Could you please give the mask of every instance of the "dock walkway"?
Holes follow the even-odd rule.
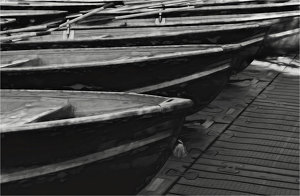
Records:
[[[187,118],[181,137],[189,152],[187,157],[180,159],[172,156],[156,176],[139,194],[144,195],[223,195],[240,195],[245,194],[268,195],[299,195],[299,70],[300,66],[298,58],[279,57],[262,61],[255,61],[243,72],[232,78],[226,89],[205,109]]]

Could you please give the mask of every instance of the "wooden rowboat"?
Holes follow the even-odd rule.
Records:
[[[38,49],[54,48],[87,47],[105,47],[128,46],[155,45],[203,44],[227,44],[240,42],[249,39],[254,36],[265,34],[271,26],[277,22],[275,21],[264,21],[260,22],[247,22],[239,24],[209,25],[175,26],[163,26],[151,27],[129,28],[124,27],[114,28],[101,28],[101,26],[84,27],[78,28],[75,27],[52,32],[50,35],[32,37],[27,40],[22,41],[18,41],[14,43],[4,43],[0,46],[3,50]],[[2,38],[11,38],[8,36],[2,35]],[[8,30],[7,33],[14,32]],[[19,34],[11,34],[15,36]]]
[[[116,91],[123,91],[152,94],[175,97],[182,97],[192,99],[195,103],[195,109],[199,109],[207,104],[214,99],[217,94],[222,90],[227,81],[230,74],[232,62],[236,54],[241,51],[247,45],[253,44],[262,40],[252,40],[252,42],[220,46],[206,45],[152,46],[107,48],[54,49],[34,50],[3,51],[1,61],[1,88],[7,88],[30,89],[62,89]]]
[[[231,12],[242,11],[250,12],[251,13],[258,10],[262,10],[269,11],[277,7],[281,7],[284,9],[289,9],[288,7],[292,8],[292,6],[298,5],[297,1],[293,0],[287,1],[289,0],[259,1],[255,1],[251,0],[241,1],[232,0],[228,1],[219,0],[215,1],[207,0],[209,1],[196,1],[176,0],[171,1],[154,1],[137,4],[131,4],[134,2],[125,2],[125,6],[121,6],[116,9],[111,9],[107,12],[118,14],[116,15],[127,13],[136,13],[142,11],[146,11],[158,9],[164,9],[166,10],[172,8],[184,7],[188,7],[195,8],[188,11],[191,11],[195,13],[201,14],[205,14],[206,11],[227,11]]]
[[[135,194],[144,186],[165,162],[174,146],[182,125],[185,116],[192,105],[191,100],[124,93],[57,91],[20,90],[1,90],[1,194],[36,194],[40,195],[65,194],[85,195],[94,194]]]
[[[64,15],[68,12],[64,11],[52,10],[51,11],[45,10],[1,10],[0,15],[0,17],[13,18],[18,18],[31,17],[29,18],[36,17],[40,17],[55,16],[59,16]]]
[[[28,10],[28,9],[32,11],[36,9],[45,10],[53,10],[51,9],[60,10],[71,10],[69,11],[82,10],[91,9],[96,7],[100,7],[104,5],[106,3],[102,1],[94,2],[70,2],[40,1],[26,1],[10,0],[8,1],[0,1],[0,5],[2,10]],[[113,4],[122,4],[122,1],[117,0],[114,0],[110,1],[115,3]]]
[[[231,14],[264,13],[280,11],[281,12],[287,11],[298,10],[300,5],[300,1],[288,1],[290,2],[277,3],[279,2],[273,3],[260,4],[230,5],[214,5],[212,6],[208,4],[195,5],[190,8],[192,9],[175,10],[170,13],[165,14],[168,17],[191,16],[213,15],[226,14]],[[152,9],[146,8],[136,9],[128,7],[110,8],[102,12],[97,13],[97,16],[112,15],[117,16],[130,14],[134,14],[162,9],[161,5],[156,8],[150,8]],[[141,18],[147,18],[155,16],[156,14],[141,16]],[[163,10],[168,11],[168,7]],[[86,13],[88,11],[82,11],[82,13]]]
[[[248,28],[247,31],[266,26],[262,22],[277,22],[288,18],[299,17],[300,13],[297,11],[292,11],[292,12],[257,14],[224,15],[220,19],[220,16],[205,16],[201,17],[197,16],[191,17],[183,17],[163,19],[159,20],[160,19],[125,19],[123,17],[108,21],[100,21],[101,26],[98,21],[91,20],[92,26],[88,25],[90,22],[83,24],[73,25],[67,29],[67,35],[72,34],[71,30],[82,30],[89,31],[87,36],[98,36],[95,38],[88,38],[93,40],[98,39],[108,40],[119,39],[116,37],[120,36],[121,31],[124,32],[119,40],[126,40],[126,36],[131,38],[131,40],[140,35],[147,38],[156,35],[155,40],[159,35],[161,38],[173,36],[174,34],[181,35],[189,35],[193,34],[196,35],[200,33],[205,33],[209,35],[214,34],[216,30],[219,34],[231,30],[231,31]],[[19,39],[23,32],[29,32],[30,29],[38,31],[39,28],[32,27],[30,28],[17,29],[10,31],[2,31],[0,39],[2,43],[1,48],[6,51],[10,48],[16,50],[23,45]],[[29,43],[35,40],[43,41],[44,38],[49,40],[50,38],[46,36],[39,38],[30,38],[28,43]],[[225,26],[201,26],[204,25],[208,25],[210,24],[229,24]],[[15,39],[19,41],[12,44],[6,42],[10,40],[15,40]],[[241,33],[245,35],[249,34],[246,30]],[[236,41],[232,40],[229,42],[218,42],[221,43],[231,43]],[[51,39],[56,39],[54,34],[60,34],[53,32],[54,37],[50,37]],[[151,35],[145,35],[145,33],[149,33],[150,30]],[[30,48],[29,44],[27,44],[26,49]],[[115,37],[107,36],[108,33]],[[44,27],[41,27],[40,30],[44,30]],[[254,21],[257,23],[255,27]],[[15,33],[11,37],[11,33]],[[116,28],[123,28],[121,29],[114,29]],[[251,23],[247,23],[245,22],[253,22]],[[10,36],[5,36],[6,34]],[[134,34],[129,36],[129,34]],[[171,32],[171,34],[167,34]],[[25,46],[26,42],[24,42]]]
[[[193,5],[202,4],[208,5],[223,4],[234,4],[232,5],[239,4],[258,4],[276,2],[286,2],[289,0],[190,0],[192,1],[185,1]],[[147,4],[150,2],[146,0],[123,0],[125,5],[140,5]],[[156,2],[163,3],[169,0],[152,0],[150,1],[154,3]]]
[[[85,25],[86,26],[95,26],[97,25],[102,28],[106,28],[113,27],[115,28],[120,27],[147,27],[170,26],[178,26],[183,25],[188,26],[193,25],[216,24],[240,23],[247,22],[255,22],[267,20],[287,18],[300,16],[298,9],[297,11],[273,12],[265,13],[243,14],[230,14],[218,15],[200,16],[178,17],[165,17],[164,15],[160,18],[158,14],[155,18],[133,18],[137,15],[126,15],[122,16],[110,17],[100,19],[96,16],[92,16],[88,18],[78,22],[78,25],[74,25],[74,27],[77,26],[81,27]]]
[[[52,48],[83,47],[96,47],[127,46],[150,45],[190,44],[223,44],[238,43],[244,41],[255,39],[263,40],[262,37],[266,35],[270,26],[273,24],[284,23],[285,20],[296,16],[300,16],[300,12],[289,12],[285,13],[271,13],[264,16],[255,14],[248,16],[247,20],[255,20],[251,22],[242,22],[244,17],[232,18],[228,17],[228,21],[235,22],[239,21],[242,23],[235,23],[220,25],[201,25],[201,20],[205,23],[207,19],[193,20],[197,25],[188,25],[191,21],[183,22],[184,18],[179,18],[178,22],[167,22],[163,24],[147,23],[148,19],[135,19],[125,20],[127,27],[119,27],[123,23],[118,21],[113,21],[118,25],[108,24],[100,26],[75,26],[70,29],[54,32],[50,35],[30,38],[26,41],[18,41],[14,43],[3,43],[1,46],[2,50],[10,50]],[[253,60],[261,45],[261,41],[254,44],[247,45],[250,47],[244,47],[242,52],[235,56],[234,65],[235,71],[240,71],[247,67]],[[211,21],[225,22],[219,18],[213,17]],[[147,27],[141,21],[146,21]]]
[[[14,43],[5,43],[1,45],[2,50],[19,50],[59,48],[67,48],[98,47],[139,46],[175,45],[188,44],[224,44],[245,42],[260,39],[251,44],[247,44],[236,54],[233,67],[235,72],[241,71],[245,68],[252,62],[261,46],[264,37],[273,23],[266,21],[268,22],[248,23],[238,24],[216,25],[189,26],[187,31],[187,26],[163,27],[123,28],[93,29],[78,29],[53,32],[51,35],[43,36],[33,37],[26,41],[21,41]]]
[[[101,3],[116,2],[120,2],[123,0],[0,0],[3,2],[51,2],[55,3],[53,2],[60,3],[94,3],[96,4]],[[236,0],[232,0],[234,1]]]

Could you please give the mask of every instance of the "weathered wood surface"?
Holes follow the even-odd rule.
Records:
[[[167,106],[165,111],[168,111],[168,106],[172,111],[173,107],[172,104],[178,104],[177,107],[179,106],[181,101],[186,102],[186,100],[168,99],[168,98],[153,96],[124,93],[112,93],[69,91],[53,91],[25,90],[1,90],[3,105],[1,112],[8,112],[19,107],[24,107],[28,106],[29,110],[32,109],[31,106],[41,107],[49,101],[49,108],[53,104],[54,107],[69,104],[74,108],[74,117],[87,117],[80,119],[83,122],[88,122],[90,116],[100,115],[99,117],[105,120],[110,118],[110,113],[119,111],[121,116],[127,115],[121,113],[123,111],[130,110],[141,109],[140,113],[147,112],[155,111],[164,105]],[[45,122],[40,124],[41,126],[55,124],[57,123],[63,125],[63,122]],[[76,123],[76,120],[72,121],[68,123]],[[167,101],[171,101],[169,105]],[[32,125],[28,124],[29,128]],[[36,103],[37,104],[30,104],[30,103]],[[18,126],[21,130],[22,127]],[[25,104],[29,103],[29,106]],[[36,129],[39,125],[38,123]]]
[[[71,117],[72,116],[71,112],[72,110],[70,105],[69,105],[67,100],[61,99],[37,99],[33,102],[27,102],[21,99],[23,98],[18,99],[6,98],[6,97],[1,100],[2,107],[1,112],[1,128],[5,127],[14,126],[20,126],[29,123],[37,122],[43,120],[55,120],[55,119]]]

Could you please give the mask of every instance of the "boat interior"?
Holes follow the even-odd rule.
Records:
[[[221,31],[231,30],[238,29],[236,30],[242,29],[240,30],[259,28],[270,25],[273,21],[263,21],[261,22],[250,22],[242,24],[233,24],[217,25],[189,26],[188,28],[184,26],[157,27],[145,27],[137,29],[138,28],[112,28],[106,29],[101,28],[81,29],[76,28],[65,29],[61,31],[55,31],[49,35],[32,37],[28,41],[48,41],[71,40],[78,39],[82,40],[97,39],[109,39],[120,38],[118,39],[127,38],[145,38],[153,36],[158,36],[156,37],[165,36],[169,36],[181,34],[209,33]]]
[[[57,65],[61,66],[67,64],[69,65],[72,64],[76,65],[84,63],[110,61],[123,60],[135,58],[139,58],[143,57],[145,58],[158,55],[167,54],[198,51],[204,51],[210,49],[221,49],[221,46],[211,45],[178,45],[174,46],[154,46],[156,47],[148,46],[132,47],[128,48],[124,47],[106,48],[91,48],[55,49],[33,50],[4,51],[1,54],[1,68],[16,68],[33,67],[51,65]]]
[[[154,96],[130,94],[126,93],[85,92],[63,91],[49,91],[27,90],[1,90],[1,126],[2,128],[14,126],[19,126],[30,123],[49,121],[82,117],[89,117],[97,115],[110,114],[116,112],[122,112],[134,109],[139,109],[158,105],[165,101],[170,101],[173,99]]]

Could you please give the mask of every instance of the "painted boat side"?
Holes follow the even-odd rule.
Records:
[[[150,94],[155,94],[169,96],[192,98],[201,107],[212,99],[227,80],[229,76],[230,65],[232,57],[235,53],[234,49],[222,52],[224,49],[218,50],[203,55],[182,56],[148,61],[134,62],[125,64],[123,59],[122,64],[118,64],[107,66],[94,66],[90,67],[84,66],[79,66],[68,69],[52,69],[32,70],[22,71],[22,69],[14,71],[9,71],[16,68],[6,69],[5,73],[2,68],[1,72],[2,88],[37,89],[73,89],[78,87],[80,88],[75,90],[82,90],[86,89],[90,90],[129,91],[133,89],[140,88],[150,85],[158,84],[188,76],[198,73],[215,69],[224,66],[224,69],[212,71],[210,74],[199,77],[192,80],[181,82],[175,85],[166,86],[162,89],[152,89]],[[213,88],[214,83],[208,88],[207,78],[213,78],[209,80],[216,80],[216,88]],[[160,75],[156,74],[159,69]],[[219,78],[213,77],[217,74]],[[205,89],[202,89],[202,82]],[[54,74],[56,79],[53,81]]]
[[[67,119],[30,123],[23,126],[12,126],[15,130],[6,130],[6,128],[1,129],[1,153],[2,157],[1,168],[1,194],[134,194],[145,185],[164,163],[168,157],[179,134],[185,116],[191,106],[191,101],[175,98],[170,99],[161,97],[128,93],[68,91],[8,90],[2,90],[1,95],[8,97],[23,98],[24,104],[36,97],[42,97],[60,99],[68,99],[71,105],[76,105],[77,110],[86,110],[91,116]],[[108,102],[115,102],[117,106],[130,100],[134,103],[148,103],[148,106],[133,110],[129,107],[123,115],[113,110],[107,114],[93,116],[90,110],[83,105],[79,108],[79,103],[92,101],[94,99],[101,99],[104,105]],[[116,184],[116,178],[120,179],[122,183],[117,190],[113,188]],[[84,185],[83,189],[79,184]],[[88,118],[92,118],[89,122]]]
[[[283,19],[276,25],[271,26],[271,27],[268,32],[268,36],[267,36],[259,53],[260,57],[268,55],[280,55],[295,54],[299,53],[299,26],[300,18],[298,17],[294,17],[296,18],[291,18]]]
[[[101,133],[99,129],[93,130],[98,136],[91,139],[93,140],[99,138],[106,139],[107,143],[101,143],[101,141],[96,141],[99,147],[107,147],[109,150],[109,145],[118,143],[118,141],[113,142],[114,138],[119,138],[120,131],[125,138],[120,145],[120,149],[114,149],[106,151],[107,157],[103,157],[104,152],[97,148],[92,150],[99,150],[99,153],[93,154],[80,158],[56,163],[27,170],[22,170],[18,172],[6,173],[2,179],[6,180],[1,185],[3,194],[122,194],[133,194],[145,184],[158,170],[166,160],[177,138],[182,122],[182,118],[175,118],[169,121],[164,118],[159,119],[161,123],[154,122],[141,125],[135,122],[133,127],[139,127],[139,131],[134,131],[130,129],[125,130],[123,126],[126,122],[121,123],[120,128],[116,124],[114,132],[118,132],[118,137],[111,137],[111,143],[107,142],[108,138],[99,135]],[[63,149],[70,151],[75,148],[78,149],[78,144],[71,140],[74,145],[72,149],[66,142],[58,142],[58,148],[61,144],[67,148],[61,148],[60,151]],[[123,186],[121,185],[117,190],[111,187],[116,186],[116,178],[122,180]],[[57,151],[48,151],[49,156],[57,153]],[[95,142],[87,141],[84,146],[86,148],[87,144],[91,145]],[[89,134],[85,132],[89,129],[86,127],[83,133],[76,136],[78,137],[83,134]],[[37,174],[28,178],[26,174]],[[125,132],[133,137],[124,136]],[[129,146],[131,148],[125,148],[121,145]],[[82,186],[77,186],[79,182]],[[109,132],[113,130],[105,130]],[[90,139],[91,137],[83,137]],[[56,146],[58,141],[55,141]],[[87,162],[86,160],[92,160]]]

